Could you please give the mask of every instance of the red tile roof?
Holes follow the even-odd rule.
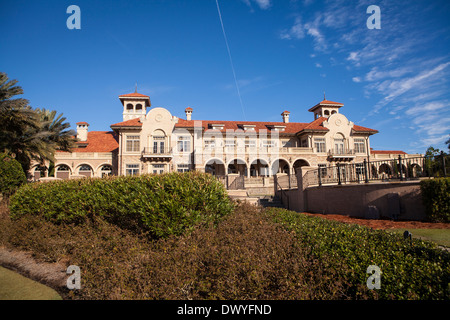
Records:
[[[343,104],[338,102],[335,102],[327,100],[324,100],[322,101],[318,104],[323,105],[338,105],[343,106]]]
[[[201,122],[201,125],[204,130],[210,129],[210,125],[217,124],[225,125],[221,131],[225,132],[227,130],[239,130],[241,125],[254,125],[254,128],[257,132],[262,129],[269,130],[271,126],[285,126],[285,130],[280,132],[291,133],[297,133],[303,131],[328,131],[328,129],[323,126],[323,122],[328,119],[324,117],[321,117],[310,123],[304,123],[292,122],[288,123],[280,122],[268,122],[246,121],[231,121],[209,120],[186,120],[180,118],[175,126],[177,128],[194,128],[195,122]],[[111,125],[111,128],[120,127],[139,127],[143,125],[138,118],[136,118]],[[353,130],[357,132],[362,132],[377,133],[377,130],[354,125]]]
[[[151,106],[150,97],[146,95],[135,92],[134,93],[124,94],[119,96],[119,98],[122,102],[122,99],[127,98],[144,98],[145,100],[146,107],[150,107]]]
[[[80,125],[84,124],[85,125],[90,125],[86,122],[77,122],[76,125]]]
[[[339,108],[343,106],[344,104],[341,103],[328,100],[323,100],[314,106],[309,109],[308,111],[313,111],[317,108],[321,106],[330,106],[339,107]]]
[[[327,120],[327,118],[323,117],[319,117],[319,118],[308,124],[305,128],[306,131],[328,131],[328,129],[324,127],[323,126],[323,122]]]
[[[219,131],[225,132],[228,130],[239,130],[241,125],[254,125],[254,129],[257,133],[261,130],[270,130],[271,126],[285,126],[285,130],[280,132],[291,133],[296,133],[300,131],[306,127],[309,123],[295,123],[273,122],[267,122],[245,121],[229,121],[207,120],[189,120],[179,119],[175,127],[180,128],[193,128],[196,121],[201,123],[202,128],[205,130],[211,129],[209,125],[220,124],[224,125],[223,129]]]
[[[149,96],[135,92],[133,93],[120,95],[119,97],[140,97],[149,98]]]
[[[84,145],[88,145],[85,147],[77,147],[72,149],[72,152],[112,152],[119,148],[118,138],[117,134],[113,132],[109,131],[93,131],[88,133],[87,141],[77,142],[77,144]],[[57,152],[63,152],[62,150]]]
[[[114,124],[111,125],[111,127],[137,127],[142,126],[142,123],[141,123],[139,118],[135,118],[135,119],[128,120]]]
[[[378,133],[378,130],[368,128],[356,125],[354,125],[352,129],[353,131],[360,132],[365,132]]]

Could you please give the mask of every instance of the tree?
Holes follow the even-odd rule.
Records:
[[[26,182],[26,177],[24,172],[19,162],[16,160],[3,153],[0,153],[0,194],[8,196],[12,194],[19,187]]]
[[[449,168],[448,168],[450,163],[448,158],[448,154],[443,151],[430,146],[426,151],[425,155],[426,159],[425,164],[425,168],[429,175],[438,176],[445,176],[448,174]]]
[[[32,109],[29,105],[28,100],[14,97],[23,93],[22,87],[16,86],[17,80],[8,81],[8,76],[4,73],[0,73],[0,151],[14,156],[20,163],[26,173],[29,169],[33,160],[42,163],[46,160],[54,161],[54,154],[57,149],[68,151],[74,144],[75,140],[72,136],[76,135],[74,131],[68,130],[71,124],[63,122],[67,119],[61,115],[56,116],[56,111],[50,111],[43,109]]]

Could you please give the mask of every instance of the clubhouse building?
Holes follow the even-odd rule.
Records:
[[[56,152],[55,177],[65,179],[80,177],[102,177],[106,175],[135,175],[196,170],[210,173],[217,176],[238,175],[248,178],[270,177],[276,174],[294,175],[300,167],[308,166],[314,168],[331,166],[337,163],[360,163],[365,160],[389,159],[397,156],[408,157],[403,151],[373,151],[370,144],[370,136],[377,133],[377,130],[356,125],[340,112],[344,104],[327,100],[320,101],[309,109],[312,114],[312,122],[289,122],[290,111],[282,111],[279,122],[203,120],[196,120],[193,108],[185,108],[185,119],[174,116],[165,108],[152,108],[149,96],[135,92],[118,96],[123,109],[123,121],[111,125],[109,131],[89,131],[89,124],[85,122],[77,122],[77,146],[70,152]],[[48,176],[48,167],[37,164],[31,168],[30,179],[35,180]]]

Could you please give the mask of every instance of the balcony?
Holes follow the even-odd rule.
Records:
[[[328,157],[332,160],[342,160],[340,161],[346,160],[350,161],[354,159],[355,157],[355,151],[352,149],[344,149],[346,148],[340,149],[342,148],[336,149],[336,148],[328,151]]]
[[[160,149],[162,148],[145,148],[142,152],[142,157],[150,160],[160,160],[162,161],[167,160],[167,161],[173,158],[172,148],[167,147],[167,148]]]
[[[314,152],[313,148],[307,147],[281,147],[279,151],[280,154],[310,154],[314,153]]]

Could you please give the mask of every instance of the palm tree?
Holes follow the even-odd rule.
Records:
[[[66,122],[66,118],[61,114],[57,115],[57,111],[48,110],[44,109],[36,108],[35,111],[37,112],[40,125],[40,131],[45,132],[47,135],[45,140],[49,145],[53,146],[55,150],[69,151],[72,147],[73,148],[77,139],[75,138],[76,134],[75,130],[70,130],[70,123]]]
[[[26,173],[29,169],[33,160],[42,163],[46,160],[54,161],[54,154],[57,149],[68,151],[73,145],[75,132],[68,129],[71,124],[64,122],[66,119],[61,114],[57,116],[55,111],[50,111],[43,109],[32,109],[29,105],[28,100],[14,97],[23,93],[22,87],[16,86],[17,80],[8,81],[8,76],[4,73],[0,73],[0,151],[13,155],[21,164]]]

